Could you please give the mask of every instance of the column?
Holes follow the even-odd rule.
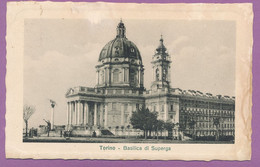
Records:
[[[80,101],[78,101],[77,104],[77,124],[80,124]]]
[[[111,83],[111,67],[108,67],[108,76],[107,74],[108,80],[108,85],[112,84]]]
[[[104,113],[105,119],[104,126],[107,127],[108,123],[108,105],[109,104],[105,103],[105,115]]]
[[[85,123],[83,124],[89,124],[89,107],[87,102],[85,102],[84,107],[85,114],[84,116],[85,118],[84,117]]]
[[[105,67],[104,77],[105,79],[105,84],[109,83],[108,82],[108,74],[107,70],[108,72],[107,67]]]
[[[51,111],[51,130],[55,129],[54,128],[54,106],[52,106]]]
[[[82,124],[85,125],[86,123],[86,116],[85,103],[86,102],[82,101],[82,113],[83,111],[82,120]]]
[[[139,84],[137,85],[141,86],[141,74],[142,72],[140,68],[139,67],[138,74],[139,75],[138,78],[139,79],[138,82]]]
[[[132,107],[130,103],[128,103],[128,113],[129,111],[128,123],[130,123],[130,119],[132,116],[132,111],[133,113],[132,108]]]
[[[122,78],[123,83],[125,83],[125,68],[123,68],[122,75],[123,73]]]
[[[76,125],[76,120],[77,116],[76,109],[76,102],[75,100],[72,104],[73,110],[73,120],[72,120],[74,125]]]
[[[104,127],[103,126],[103,105],[104,104],[100,103],[100,126]]]
[[[76,119],[77,121],[77,111],[76,113],[77,109],[76,101],[74,101],[73,109],[74,111],[74,118],[73,121],[75,126],[77,124]]]
[[[99,78],[99,71],[96,71],[96,83],[98,86],[99,82],[98,84]]]
[[[164,118],[166,122],[168,119],[168,106],[167,101],[164,105],[164,109],[165,115],[164,114],[165,118]]]
[[[140,85],[143,86],[144,75],[143,74],[144,70],[142,69],[141,68],[140,75]]]
[[[137,85],[139,88],[140,84],[140,68],[138,68],[137,73]]]
[[[113,72],[110,68],[110,84],[113,83],[114,83],[113,76]]]
[[[81,105],[80,107],[80,101],[78,101],[77,105],[78,105],[77,107],[78,113],[77,117],[78,115],[77,119],[78,117],[78,125],[80,125],[81,113],[81,107],[80,109]]]
[[[129,81],[129,68],[126,68],[125,71],[125,78],[127,79],[124,81],[128,83]]]
[[[69,116],[70,118],[69,113],[69,102],[67,102],[67,125],[69,125],[70,120]]]
[[[97,84],[99,85],[100,81],[99,82],[100,78],[100,71],[98,71],[98,80]]]
[[[83,101],[80,101],[80,124],[83,124],[84,120],[84,112],[83,114],[84,110],[83,105]]]
[[[71,126],[73,119],[73,115],[72,106],[72,102],[70,102],[69,104],[70,110],[69,108],[70,113],[69,111],[70,117],[70,123],[69,123]]]
[[[75,125],[79,124],[78,123],[78,101],[75,101]]]
[[[124,105],[125,104],[121,103],[121,126],[124,126]]]
[[[97,124],[97,103],[95,101],[94,106],[94,126],[98,125]]]

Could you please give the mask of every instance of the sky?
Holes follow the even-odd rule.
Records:
[[[91,22],[86,19],[29,19],[25,20],[24,43],[24,104],[32,105],[36,107],[36,111],[29,120],[29,127],[37,127],[46,123],[42,119],[50,120],[50,115],[51,107],[48,99],[54,99],[57,103],[55,110],[55,124],[60,125],[65,124],[66,120],[66,102],[65,93],[70,87],[81,86],[94,87],[96,83],[95,66],[98,61],[100,51],[108,42],[116,37],[116,27],[120,20],[101,20],[98,22]],[[152,57],[159,43],[161,34],[163,35],[164,43],[171,57],[172,62],[171,69],[171,86],[174,88],[180,88],[186,90],[198,90],[205,93],[220,94],[224,95],[235,96],[235,87],[236,25],[234,21],[210,20],[212,21],[194,20],[123,20],[126,28],[126,37],[136,44],[141,54],[145,70],[144,77],[144,86],[149,90],[152,79],[151,72],[151,63]]]

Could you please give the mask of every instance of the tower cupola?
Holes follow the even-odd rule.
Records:
[[[161,34],[160,43],[156,50],[154,55],[153,56],[152,61],[153,75],[153,79],[151,87],[152,91],[153,90],[159,89],[166,88],[169,90],[171,81],[170,75],[171,65],[170,55],[167,53],[167,49],[164,45],[164,41],[162,36]]]

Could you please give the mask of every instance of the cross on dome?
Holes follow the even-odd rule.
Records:
[[[163,41],[163,36],[161,33],[160,44],[157,49],[156,49],[158,53],[160,53],[164,54],[166,50],[166,48],[163,43],[164,39]]]

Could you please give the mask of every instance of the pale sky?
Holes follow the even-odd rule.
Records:
[[[54,99],[58,104],[55,109],[55,124],[66,124],[66,102],[65,93],[70,87],[79,86],[95,87],[95,66],[97,63],[100,51],[106,43],[115,38],[116,34],[116,27],[120,20],[103,20],[97,23],[92,23],[87,20],[79,19],[35,19],[25,21],[24,88],[24,104],[35,105],[36,111],[29,121],[29,126],[36,127],[41,124],[45,124],[42,119],[50,119],[50,105],[48,99]],[[126,37],[137,45],[142,56],[145,72],[144,76],[145,80],[144,82],[146,89],[150,89],[151,77],[151,64],[152,56],[159,43],[161,33],[164,39],[164,43],[172,59],[171,84],[173,88],[198,90],[204,93],[208,92],[215,95],[219,94],[233,96],[235,95],[235,35],[236,29],[235,22],[231,21],[198,21],[184,20],[180,21],[168,20],[123,20],[126,27]]]

